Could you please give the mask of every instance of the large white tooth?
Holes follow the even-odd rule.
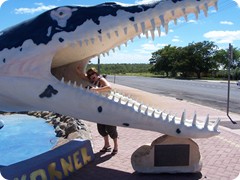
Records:
[[[163,112],[161,112],[159,116],[160,121],[161,120],[165,120],[163,118]]]
[[[209,122],[209,115],[207,115],[203,128],[206,129],[207,129]]]
[[[151,35],[153,42],[155,38],[154,30],[150,30]]]
[[[88,40],[86,39],[84,40],[87,46],[88,46]]]
[[[149,111],[149,115],[150,117],[154,117],[154,111],[150,112]]]
[[[199,14],[197,10],[194,11],[194,12],[196,20],[198,20],[198,14]]]
[[[198,6],[197,5],[196,9],[198,13],[199,15],[200,13],[200,7]]]
[[[192,126],[196,126],[197,120],[197,115],[195,111],[192,123]]]
[[[208,15],[208,11],[205,9],[203,9],[205,17],[209,16]]]
[[[82,46],[82,41],[80,40],[76,42],[78,43],[81,48]]]
[[[138,31],[138,25],[136,24],[134,24],[134,27],[137,34]]]
[[[182,10],[186,23],[188,20],[188,19],[187,15],[186,10],[185,8],[182,8]]]
[[[145,113],[146,115],[150,115],[150,111],[148,106],[146,106]]]
[[[162,15],[159,16],[161,23],[161,24],[164,28],[165,24],[164,16]]]
[[[175,11],[173,9],[171,12],[173,18],[175,18]]]
[[[142,104],[141,103],[138,107],[138,112],[141,113]]]
[[[214,7],[217,12],[218,10],[218,5],[217,1],[214,3]]]
[[[168,24],[165,24],[164,28],[165,26],[165,33],[168,34],[168,28],[169,30]]]
[[[159,27],[157,27],[159,38],[161,35],[161,28]]]
[[[177,18],[175,18],[175,11],[173,10],[171,11],[172,17],[174,20],[174,24],[177,25]]]
[[[121,98],[120,98],[115,102],[120,103],[121,103]]]
[[[177,25],[177,19],[175,17],[174,22],[174,24]]]
[[[110,100],[113,100],[114,96],[115,95],[112,95],[108,96],[109,101]]]
[[[147,32],[146,30],[145,35],[148,40],[149,34],[148,36],[148,31]]]
[[[70,86],[71,84],[71,80],[69,80],[67,84]]]
[[[89,91],[90,90],[90,86],[87,86],[86,90]],[[82,88],[82,83],[81,86]]]
[[[102,41],[102,36],[100,35],[99,34],[98,38],[101,43]]]
[[[92,38],[90,39],[92,44],[94,44],[95,41],[94,38]]]
[[[154,31],[156,27],[155,24],[155,20],[153,19],[150,20],[152,28]]]
[[[169,115],[168,113],[165,119],[165,121],[170,122]],[[175,123],[174,121],[173,123]]]
[[[110,40],[111,38],[111,37],[110,33],[107,33],[107,36]]]
[[[185,110],[182,114],[180,122],[181,126],[182,124],[183,126],[186,119],[186,114]]]
[[[221,118],[218,118],[213,125],[213,130],[216,131],[217,131],[219,125],[220,119]]]
[[[75,80],[73,86],[75,89],[77,86],[77,82]]]
[[[145,28],[146,30],[145,26],[145,22],[142,22],[141,25],[143,35],[145,32]]]
[[[61,82],[64,83],[64,77],[62,77]]]
[[[124,43],[127,48],[127,42]]]
[[[127,27],[125,27],[124,30],[124,34],[127,35]]]
[[[206,2],[204,5],[204,10],[205,8],[208,12],[208,4]]]
[[[115,34],[118,38],[119,34],[118,31],[115,31]]]
[[[81,83],[79,87],[81,89],[83,89],[83,85]]]
[[[176,125],[176,117],[174,115],[171,121],[174,122],[175,122]]]

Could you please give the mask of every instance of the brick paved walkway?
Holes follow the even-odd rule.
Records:
[[[161,180],[195,180],[199,179],[216,180],[233,180],[240,174],[240,138],[239,129],[230,129],[223,127],[219,127],[221,134],[212,138],[204,139],[192,139],[198,144],[200,149],[201,159],[203,164],[202,171],[196,174],[139,174],[134,171],[131,165],[131,154],[139,147],[146,144],[149,144],[163,134],[159,133],[128,128],[118,127],[119,137],[119,152],[116,156],[111,156],[110,153],[100,154],[98,151],[103,147],[103,138],[98,134],[95,123],[87,122],[92,132],[92,138],[93,148],[96,157],[94,161],[85,166],[77,172],[67,179],[70,180],[109,180],[113,179],[116,180],[120,179],[129,180],[139,179],[145,180],[149,179],[154,180],[156,179]],[[205,116],[208,113],[214,116],[214,118],[220,116],[224,121],[227,119],[225,114],[223,112],[199,105],[195,105],[187,102],[176,102],[171,98],[161,97],[155,96],[151,99],[162,98],[158,101],[162,105],[166,105],[162,109],[170,110],[174,113],[180,111],[178,110],[184,108],[191,112],[197,111],[200,118]],[[142,95],[145,93],[134,90],[133,94]],[[240,120],[240,116],[235,115],[233,120]],[[127,93],[131,93],[129,88]],[[149,94],[147,94],[148,98]]]
[[[220,180],[232,180],[238,176],[240,172],[240,136],[220,127],[221,135],[207,139],[197,139],[193,140],[199,145],[203,165],[201,173],[195,174],[166,174],[148,175],[135,173],[131,165],[131,155],[137,148],[145,144],[151,143],[155,139],[162,135],[154,132],[126,128],[118,127],[119,135],[119,152],[116,156],[112,156],[108,153],[103,154],[97,152],[103,147],[103,140],[97,132],[96,125],[95,123],[87,123],[92,131],[93,145],[96,157],[95,161],[90,163],[68,178],[70,180],[100,180],[104,179],[111,180],[109,179],[120,180],[148,179],[155,180],[153,179],[163,180],[167,179],[172,180],[178,179],[179,180],[193,180],[197,179]]]

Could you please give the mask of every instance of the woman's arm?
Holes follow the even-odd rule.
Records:
[[[99,80],[100,82],[101,87],[95,87],[91,88],[91,91],[102,93],[100,92],[107,92],[111,90],[112,89],[110,83],[104,78],[102,78]]]

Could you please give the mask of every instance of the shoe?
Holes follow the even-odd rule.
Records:
[[[108,147],[104,147],[99,151],[101,152],[105,152],[103,153],[107,152],[110,152],[111,151],[111,147],[110,146]]]
[[[118,152],[119,151],[114,149],[111,154],[112,155],[116,155]]]

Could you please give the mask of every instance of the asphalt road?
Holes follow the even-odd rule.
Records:
[[[199,104],[216,108],[217,109],[225,111],[227,110],[227,106],[228,84],[227,82],[205,81],[197,80],[181,80],[162,78],[134,77],[136,76],[112,76],[108,75],[107,78],[109,82],[131,87],[149,92],[155,94],[159,94],[189,101]],[[240,87],[235,84],[237,83],[230,83],[230,91],[229,112],[240,114]]]

